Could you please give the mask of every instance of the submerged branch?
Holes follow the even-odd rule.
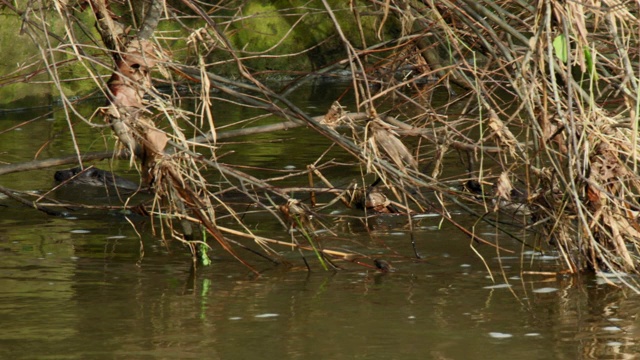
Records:
[[[63,216],[63,213],[60,212],[39,204],[34,201],[30,201],[18,195],[20,192],[1,186],[0,187],[0,192],[13,200],[18,202],[28,207],[34,208],[37,210],[53,216]]]
[[[74,164],[78,162],[78,156],[71,156],[60,158],[56,158],[41,160],[33,160],[33,161],[15,164],[4,165],[0,166],[0,175],[18,172],[42,169],[62,165]],[[118,158],[123,159],[128,157],[126,152],[115,153],[111,151],[106,152],[88,153],[81,156],[81,160],[86,161],[104,160],[110,158]]]

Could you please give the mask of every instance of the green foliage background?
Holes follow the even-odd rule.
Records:
[[[226,2],[213,14],[221,30],[242,59],[245,66],[258,75],[263,74],[274,77],[314,70],[338,60],[344,57],[344,47],[321,1],[288,0],[268,1],[259,0],[243,1],[230,0]],[[4,26],[0,28],[0,91],[0,108],[18,108],[47,103],[59,97],[59,91],[51,82],[44,63],[40,61],[41,51],[32,38],[22,33],[23,19],[5,7],[0,12],[0,20]],[[66,96],[81,96],[100,89],[90,73],[107,76],[111,73],[111,59],[100,50],[101,43],[95,29],[93,14],[88,10],[73,13],[78,19],[71,22],[73,35],[80,44],[83,52],[94,60],[79,60],[71,47],[50,37],[51,46],[56,49],[47,59],[55,58],[62,89]],[[187,19],[180,22],[169,19],[160,22],[156,35],[161,45],[170,52],[173,61],[194,64],[202,57],[211,71],[224,76],[236,76],[238,68],[228,50],[216,42],[214,32],[207,30],[213,43],[206,46],[207,51],[203,51],[204,44],[189,44],[188,39],[193,29],[206,28],[206,24]],[[355,47],[362,48],[381,40],[376,38],[377,26],[375,15],[361,15],[362,33],[367,44],[363,44],[358,26],[348,2],[333,0],[329,1],[344,33]],[[63,22],[54,9],[41,13],[47,17],[48,31],[68,41]],[[371,4],[365,1],[358,1],[358,11],[366,14]],[[391,37],[393,22],[389,21],[383,36]],[[18,8],[27,9],[28,2],[18,1]],[[36,40],[43,48],[47,47],[44,37]],[[33,16],[29,19],[37,23],[43,20]],[[32,77],[27,75],[34,71],[39,71],[39,75]],[[124,16],[123,21],[133,22],[131,18]],[[16,77],[9,74],[18,74],[19,81],[15,81]]]

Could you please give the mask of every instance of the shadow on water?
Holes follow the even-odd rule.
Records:
[[[376,217],[368,224],[348,219],[330,225],[339,237],[330,245],[369,250],[369,257],[390,260],[397,271],[383,274],[373,268],[337,263],[346,269],[336,272],[273,265],[263,259],[244,254],[262,273],[258,278],[219,249],[213,250],[213,266],[192,271],[189,253],[178,243],[165,244],[152,234],[150,220],[115,210],[70,211],[67,217],[50,217],[5,199],[0,199],[0,319],[0,358],[23,359],[43,358],[60,359],[204,359],[380,359],[524,359],[629,358],[639,351],[635,316],[640,310],[639,298],[593,277],[558,277],[545,275],[545,271],[557,269],[558,256],[523,250],[500,258],[494,249],[474,243],[436,215],[415,219],[416,232],[409,234],[405,217]],[[72,153],[71,141],[64,137],[60,120],[38,122],[13,133],[33,135],[29,147],[15,139],[2,143],[0,149],[12,162],[32,156],[34,148],[52,138],[56,145],[44,151],[51,157]],[[299,129],[287,132],[291,141],[268,144],[276,149],[270,152],[243,144],[235,147],[233,155],[259,164],[271,162],[274,155],[291,153],[299,143],[324,149],[329,145]],[[28,180],[14,174],[0,178],[1,185],[43,193],[53,186],[52,171],[35,171]],[[67,188],[52,194],[53,198],[88,200],[98,205],[121,204],[117,197],[94,190]],[[467,228],[475,225],[479,233],[513,250],[522,246],[488,226],[475,224],[475,218],[460,212],[454,219]],[[322,113],[336,94],[325,89],[305,89],[299,102]],[[288,234],[278,225],[257,216],[256,232],[287,240]],[[79,137],[98,151],[92,131],[78,128]],[[2,128],[8,128],[20,120],[3,113]],[[353,174],[342,173],[345,185],[359,174],[354,170]],[[286,253],[293,263],[301,264],[297,252]],[[422,260],[413,256],[412,235]],[[314,159],[300,158],[294,166],[303,166]],[[126,164],[114,164],[126,174]],[[483,257],[472,252],[471,244]],[[496,281],[491,280],[485,263]]]

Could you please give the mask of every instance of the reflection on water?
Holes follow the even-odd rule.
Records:
[[[431,359],[522,359],[631,358],[638,352],[636,315],[640,310],[638,297],[591,277],[549,277],[545,272],[556,268],[557,256],[522,250],[521,245],[462,213],[454,215],[457,222],[485,237],[497,237],[502,245],[517,252],[498,255],[494,249],[474,243],[433,213],[414,218],[415,233],[409,234],[405,217],[376,218],[365,224],[357,220],[344,220],[330,226],[339,236],[325,245],[363,250],[392,262],[397,271],[383,275],[370,268],[340,263],[346,270],[326,273],[317,265],[311,274],[301,267],[279,267],[249,254],[242,254],[263,273],[258,278],[219,249],[213,253],[213,266],[192,271],[188,252],[177,243],[165,244],[152,235],[148,218],[130,216],[135,229],[120,211],[69,211],[70,217],[50,217],[2,198],[0,205],[0,358],[108,359],[196,359]],[[73,153],[57,122],[46,121],[21,130],[33,135],[33,142],[40,144],[53,137],[59,146],[45,149],[50,157]],[[51,171],[36,171],[26,180],[23,174],[0,177],[1,185],[43,193],[52,187]],[[61,190],[52,197],[119,203],[118,198],[85,190]],[[34,150],[21,144],[0,141],[1,153],[11,153],[11,161],[30,159]],[[278,225],[258,217],[256,232],[287,240],[288,234]],[[307,138],[304,129],[287,132],[293,140],[324,150],[328,144]],[[305,96],[302,102],[321,109],[334,99],[320,97],[315,91],[316,102]],[[274,153],[250,153],[255,164],[271,162]],[[299,145],[287,142],[271,144],[282,148],[277,153],[290,153]],[[10,128],[19,118],[0,119],[3,128]],[[87,142],[93,141],[94,133],[77,129]],[[286,253],[294,263],[301,263],[296,252]],[[359,172],[342,175],[346,184]],[[412,237],[422,260],[415,260]],[[232,156],[244,156],[240,145]],[[301,166],[315,158],[297,160]],[[124,171],[127,164],[115,164]],[[486,267],[492,270],[493,282]],[[482,257],[472,251],[471,244]]]
[[[147,251],[143,262],[136,262],[138,240],[132,231],[94,228],[88,233],[71,233],[60,224],[39,241],[2,239],[2,277],[0,281],[0,358],[139,358],[143,359],[190,358],[238,359],[257,358],[329,358],[334,359],[373,358],[455,358],[535,359],[548,358],[600,358],[637,352],[635,316],[640,310],[638,299],[590,278],[569,277],[561,279],[518,275],[519,260],[502,259],[506,274],[495,274],[498,283],[510,282],[511,287],[487,288],[491,283],[480,259],[470,254],[463,239],[441,240],[442,233],[435,231],[418,233],[421,250],[430,255],[423,262],[415,262],[406,257],[395,260],[396,273],[383,274],[363,270],[335,272],[288,270],[263,263],[263,275],[256,278],[231,259],[221,256],[212,267],[192,273],[187,256],[178,249],[167,249],[151,238],[143,239]],[[396,235],[381,239],[391,246],[407,240]],[[488,250],[485,259],[495,268],[497,261]]]

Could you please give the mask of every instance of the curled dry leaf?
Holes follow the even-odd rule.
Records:
[[[613,204],[619,202],[615,198],[619,193],[621,185],[620,181],[627,177],[629,173],[626,167],[620,161],[618,157],[618,152],[613,149],[608,143],[600,142],[594,149],[593,154],[590,158],[590,174],[589,178],[590,182],[586,187],[586,194],[590,204],[596,209],[600,209],[604,204]],[[606,190],[601,192],[596,186],[591,184],[597,184]],[[608,195],[612,193],[613,197]]]
[[[146,69],[153,68],[156,64],[158,59],[154,44],[147,40],[133,40],[128,45],[126,51],[122,56],[123,60],[131,67],[142,67]]]
[[[378,118],[369,121],[367,125],[371,133],[370,141],[371,145],[374,149],[374,153],[379,153],[380,147],[398,167],[401,170],[406,171],[405,166],[407,165],[414,168],[418,166],[417,162],[402,141],[398,139],[398,134],[394,131],[394,127]]]
[[[119,109],[124,108],[143,108],[142,97],[140,93],[132,86],[123,82],[119,81],[115,81],[109,83],[109,89],[111,93],[110,101],[114,105]]]
[[[298,200],[294,199],[290,199],[284,204],[279,206],[279,210],[283,215],[286,220],[289,224],[291,228],[296,228],[300,224],[304,227],[310,226],[311,220],[313,217],[311,212],[304,203]]]
[[[168,141],[168,137],[164,132],[159,130],[155,128],[149,128],[145,134],[145,138],[147,142],[145,145],[151,151],[156,154],[162,154],[165,148]]]
[[[351,191],[350,207],[351,206],[359,209],[371,211],[377,213],[396,213],[398,212],[384,193],[383,193],[377,188],[365,189],[362,188]]]
[[[599,209],[601,205],[600,198],[601,193],[595,187],[591,186],[587,186],[586,190],[587,198],[588,199],[590,204],[595,208],[593,209]]]
[[[150,68],[156,65],[157,59],[153,44],[145,40],[135,40],[130,43],[124,53],[116,61],[116,70],[108,81],[108,85],[111,95],[110,99],[112,103],[118,107],[132,107],[143,108],[142,100],[144,95],[145,88],[151,87]]]
[[[488,125],[493,130],[494,134],[498,139],[498,141],[509,149],[509,153],[513,156],[515,156],[516,152],[517,141],[515,137],[511,132],[492,110],[490,112],[490,117]]]
[[[498,179],[497,183],[495,185],[494,192],[497,199],[503,199],[501,200],[511,201],[511,196],[513,189],[512,183],[509,178],[509,172],[503,172]],[[497,212],[500,202],[500,201],[496,201],[495,209]]]
[[[617,185],[616,179],[620,179],[628,175],[628,171],[624,165],[619,161],[619,153],[606,143],[602,142],[595,148],[594,154],[591,158],[591,173],[596,179],[598,181],[602,183],[610,183],[613,185]]]
[[[334,101],[328,111],[320,122],[320,123],[332,128],[334,128],[339,125],[343,122],[346,115],[346,111],[344,109],[339,103],[338,101]]]

